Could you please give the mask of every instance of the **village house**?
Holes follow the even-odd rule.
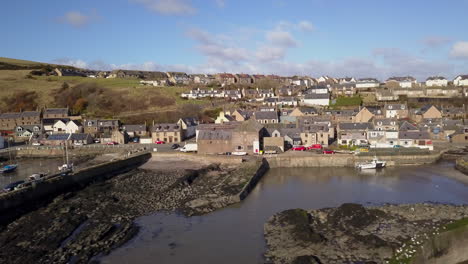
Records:
[[[316,144],[320,144],[324,147],[328,147],[330,136],[329,134],[330,132],[329,128],[325,125],[315,124],[311,124],[313,125],[305,125],[301,126],[301,133],[300,133],[302,144],[306,146],[310,146]]]
[[[343,122],[352,122],[353,119],[356,114],[358,113],[358,109],[344,109],[342,110],[327,110],[322,113],[324,114],[322,115],[327,116],[336,123]]]
[[[410,117],[413,121],[417,122],[421,122],[424,119],[441,119],[442,117],[442,113],[436,106],[432,105],[426,105],[419,109],[412,109],[410,112]]]
[[[448,81],[445,77],[439,76],[432,76],[428,78],[427,78],[425,83],[427,87],[445,87],[448,85]]]
[[[247,74],[237,74],[235,75],[236,83],[239,84],[244,85],[248,85],[253,83],[253,77]]]
[[[274,137],[263,137],[263,149],[265,154],[273,154],[280,153],[285,151],[285,141],[284,137],[276,136]]]
[[[404,77],[392,77],[388,79],[387,80],[386,82],[387,86],[392,87],[398,86],[402,88],[411,88],[417,85],[417,81],[414,77],[408,76]]]
[[[275,111],[255,111],[253,115],[253,119],[257,121],[258,123],[263,124],[274,124],[279,123],[278,113]]]
[[[263,80],[267,79],[267,76],[263,75],[258,75],[259,74],[255,75],[252,75],[252,79],[254,83],[256,83]]]
[[[329,92],[329,88],[323,85],[320,85],[312,87],[304,91],[304,94],[328,94]]]
[[[426,89],[420,88],[395,88],[393,89],[392,90],[393,94],[397,96],[406,96],[412,98],[426,97]]]
[[[420,131],[425,131],[429,133],[431,139],[438,140],[445,140],[446,138],[445,134],[443,130],[442,119],[438,118],[436,119],[424,119],[419,122],[418,125]]]
[[[187,85],[191,83],[191,79],[189,75],[183,72],[169,72],[167,73],[168,77],[168,80],[171,84],[176,85]]]
[[[232,145],[235,151],[244,151],[250,154],[259,154],[263,147],[263,137],[266,133],[264,127],[256,121],[252,119],[241,123],[240,125],[233,129]]]
[[[360,123],[369,122],[374,116],[374,115],[368,108],[364,107],[360,107],[359,112],[356,113],[353,117],[352,121],[356,123]]]
[[[395,95],[392,90],[385,90],[384,89],[376,91],[376,100],[379,101],[396,101],[399,99],[399,95]]]
[[[423,149],[433,150],[433,147],[432,140],[428,132],[424,131],[400,131],[398,136],[399,140],[399,145],[403,147],[415,147]]]
[[[338,123],[337,128],[337,136],[338,142],[337,140],[338,145],[343,145],[347,146],[352,145],[367,145],[368,143],[367,132],[374,129],[372,123],[367,122],[365,123],[349,123],[341,122],[343,123]]]
[[[251,98],[259,100],[263,100],[266,98],[270,98],[275,96],[273,89],[258,89],[260,88],[252,89],[245,89],[245,87],[242,91],[243,96],[247,98]]]
[[[78,144],[85,145],[92,144],[94,143],[94,139],[93,138],[90,134],[82,133],[71,133],[69,138],[68,139],[69,143],[76,145]]]
[[[453,80],[453,84],[456,86],[468,86],[468,75],[459,75]]]
[[[46,137],[39,137],[38,142],[44,145],[55,146],[63,146],[67,143],[70,145],[68,141],[69,137],[70,139],[70,134],[65,133],[63,134],[53,134]]]
[[[228,73],[221,73],[216,75],[215,74],[216,79],[222,86],[235,84],[236,83],[236,79],[235,75]]]
[[[130,138],[137,138],[146,137],[148,136],[148,132],[147,125],[145,124],[131,124],[127,125],[124,125],[123,124],[122,129],[126,131]]]
[[[398,130],[374,130],[376,129],[367,131],[367,135],[368,143],[369,144],[371,148],[393,148],[399,143],[398,138],[399,133]]]
[[[362,89],[377,88],[380,86],[380,82],[377,79],[373,78],[360,78],[356,83],[356,88],[358,89]]]
[[[397,119],[387,118],[374,118],[372,121],[373,125],[375,130],[380,131],[398,131],[399,129],[399,124]]]
[[[328,76],[322,76],[317,79],[319,85],[320,84],[325,85],[325,86],[329,87],[333,85],[338,83],[338,80],[332,77]]]
[[[338,80],[339,84],[352,84],[350,83],[354,84],[356,83],[356,79],[353,77],[347,77],[343,78],[339,78]]]
[[[110,141],[114,142],[121,145],[123,144],[127,144],[130,138],[128,134],[125,130],[115,130],[111,132],[111,136]],[[105,143],[105,140],[104,142],[101,143]]]
[[[83,126],[84,128],[84,133],[90,134],[94,137],[101,134],[107,133],[109,134],[113,132],[111,131],[118,130],[120,127],[120,120],[113,119],[109,119],[105,120],[105,119],[100,120],[92,119],[91,119],[84,120]]]
[[[238,89],[234,90],[224,90],[224,97],[230,100],[238,100],[242,98],[242,94],[240,90]]]
[[[2,113],[0,116],[0,130],[5,131],[9,131],[7,130],[13,131],[16,126],[19,125],[21,118],[21,114],[20,112],[16,112],[14,113]]]
[[[432,97],[437,98],[442,97],[446,98],[457,97],[461,96],[460,90],[458,88],[454,87],[429,87],[425,89],[426,98],[427,97]]]
[[[409,115],[408,107],[407,107],[406,103],[404,104],[385,104],[384,109],[384,116],[387,118],[392,118],[403,119],[408,117]]]
[[[220,111],[218,116],[215,121],[215,124],[220,124],[230,122],[234,122],[236,121],[235,117],[231,116],[230,112],[228,111]]]
[[[182,130],[182,136],[180,140],[181,141],[194,137],[196,134],[196,129],[199,124],[199,122],[198,118],[194,117],[186,117],[184,118],[180,118],[177,123],[181,128]]]
[[[301,145],[302,145],[301,135],[301,131],[299,128],[293,127],[282,127],[280,128],[273,128],[267,129],[269,136],[272,137],[279,138],[279,137],[283,139],[283,147],[284,145],[283,151],[284,151],[294,146]]]
[[[467,114],[467,111],[465,110],[465,106],[461,107],[443,107],[441,110],[443,118],[444,117],[458,119],[462,119],[466,118]]]
[[[330,103],[330,98],[329,94],[307,94],[304,96],[303,103],[304,105],[309,106],[328,106]]]
[[[350,97],[354,96],[357,92],[356,85],[355,83],[345,83],[341,84],[335,85],[332,87],[332,93],[335,97],[342,96],[346,97]]]
[[[154,124],[151,128],[151,134],[153,142],[162,141],[166,143],[172,143],[181,142],[183,137],[183,133],[182,128],[179,124],[175,123],[163,123],[159,124]]]
[[[56,119],[69,118],[69,109],[67,108],[46,108],[45,110],[44,108],[43,117],[45,119]]]
[[[235,118],[235,121],[241,121],[239,122],[245,121],[249,119],[253,116],[253,111],[244,110],[240,109],[238,109],[231,113],[231,116]]]
[[[202,154],[213,154],[228,153],[233,151],[232,140],[232,130],[202,130],[198,132],[197,141],[197,153]]]
[[[31,136],[35,136],[40,135],[43,133],[42,126],[39,124],[35,125],[22,125],[15,127],[15,137],[20,138],[30,138]]]
[[[296,117],[307,116],[317,116],[318,114],[318,110],[312,107],[295,107],[289,115],[290,116]]]
[[[450,136],[450,142],[453,143],[468,143],[468,126],[462,126],[464,127],[460,127],[455,133]]]
[[[83,128],[82,124],[78,121],[74,120],[70,120],[66,122],[65,122],[61,120],[57,120],[52,127],[52,133],[70,133],[68,134],[77,133],[81,133],[83,132]]]
[[[188,92],[181,93],[181,95],[179,95],[183,98],[190,99],[211,98],[223,98],[224,96],[224,91],[220,90],[213,89],[213,88],[206,90],[198,88],[197,89],[191,90]]]

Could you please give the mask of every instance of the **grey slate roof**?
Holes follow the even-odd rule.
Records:
[[[338,124],[340,130],[360,130],[373,129],[373,124],[371,123],[365,122],[367,123],[359,123],[347,122],[343,122]]]
[[[0,115],[0,119],[17,119],[21,117],[21,113],[17,112],[13,112],[9,113],[4,113]]]
[[[326,94],[306,94],[304,98],[305,99],[329,99],[329,95],[328,93]]]
[[[88,134],[84,133],[75,133],[71,134],[71,135],[69,139],[75,141],[79,140],[80,141],[88,139],[90,137],[92,137]]]
[[[180,130],[180,126],[178,124],[174,123],[162,123],[160,124],[154,124],[156,125],[152,126],[151,131],[156,132],[162,131],[171,132],[178,131]]]
[[[123,129],[130,132],[141,131],[147,131],[147,128],[145,124],[138,124],[140,125],[136,124],[138,125],[125,125],[124,124]]]
[[[40,117],[41,112],[39,111],[25,111],[21,113],[21,116],[24,117]]]
[[[201,140],[231,140],[232,138],[232,130],[201,130],[203,131],[199,131],[198,138],[196,139]]]
[[[402,139],[412,139],[416,140],[421,139],[430,139],[430,136],[428,132],[424,131],[400,131],[399,134],[399,138]]]
[[[44,110],[44,114],[59,114],[68,115],[68,108],[48,108]]]
[[[69,133],[64,133],[66,134],[53,134],[48,136],[47,139],[47,140],[62,141],[66,140],[68,139],[70,135]]]
[[[276,111],[258,111],[254,113],[255,119],[260,120],[264,120],[268,119],[269,120],[276,119],[276,120],[278,119],[278,115]]]

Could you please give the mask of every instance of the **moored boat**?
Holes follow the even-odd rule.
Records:
[[[16,164],[9,164],[11,165],[6,165],[2,168],[0,168],[0,173],[10,173],[16,170],[16,169],[18,165]]]
[[[360,163],[357,163],[356,166],[357,169],[373,169],[384,168],[386,165],[386,161],[382,161],[377,159],[377,157],[374,157],[372,161]]]

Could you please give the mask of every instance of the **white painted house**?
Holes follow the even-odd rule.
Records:
[[[363,79],[359,79],[356,83],[356,88],[360,89],[371,88],[376,88],[380,86],[380,82],[377,79],[373,78],[361,78]]]
[[[468,86],[468,75],[461,75],[457,76],[454,80],[453,83],[455,86]]]
[[[445,77],[439,76],[434,76],[427,78],[426,82],[426,86],[429,87],[445,87],[448,85],[448,81]]]
[[[408,76],[404,77],[392,77],[387,80],[387,83],[394,82],[398,83],[401,88],[410,88],[417,84],[417,80],[414,77]]]
[[[54,133],[71,133],[69,134],[78,133],[82,133],[83,129],[83,127],[78,121],[72,120],[69,121],[65,123],[64,121],[60,120],[59,120],[55,122],[52,128]]]
[[[330,103],[330,96],[327,92],[327,94],[307,94],[305,95],[303,100],[303,104],[307,106],[328,106]]]

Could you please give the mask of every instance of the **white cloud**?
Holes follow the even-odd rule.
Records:
[[[68,24],[78,28],[81,27],[88,25],[88,24],[96,21],[100,18],[99,17],[94,9],[89,14],[85,14],[81,12],[77,11],[70,11],[66,13],[61,17],[58,18],[58,21],[62,23]]]
[[[257,58],[260,62],[264,62],[273,61],[279,60],[284,58],[286,51],[284,48],[265,45],[266,46],[263,46],[259,47],[255,54]]]
[[[298,44],[296,40],[292,37],[291,33],[281,30],[275,30],[271,31],[266,32],[266,38],[271,44],[283,47],[294,47]]]
[[[299,30],[303,31],[304,32],[311,32],[315,30],[315,28],[313,24],[308,21],[301,21],[298,25]]]
[[[453,46],[450,52],[450,55],[453,57],[457,58],[468,59],[468,41],[457,41]]]
[[[52,61],[52,63],[57,64],[64,65],[68,65],[79,68],[85,69],[89,68],[89,64],[84,61],[79,59],[77,60],[72,59],[68,58],[60,58]]]
[[[163,15],[190,15],[195,14],[197,10],[191,4],[190,0],[130,0],[136,3],[142,4],[144,7],[153,12]]]
[[[447,37],[441,36],[437,36],[433,35],[435,36],[428,36],[422,39],[421,42],[426,46],[430,48],[437,48],[445,45],[452,41],[451,40],[451,39]]]

